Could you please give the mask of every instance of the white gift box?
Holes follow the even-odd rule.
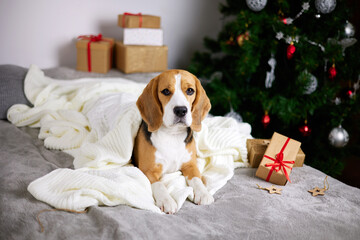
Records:
[[[163,44],[163,30],[161,29],[140,28],[124,28],[123,37],[123,44],[126,45],[143,45],[162,46]]]

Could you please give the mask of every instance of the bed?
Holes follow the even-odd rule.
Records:
[[[179,212],[173,215],[160,214],[120,204],[116,206],[90,206],[85,213],[74,213],[63,211],[45,211],[53,208],[47,204],[36,199],[27,191],[28,185],[33,181],[57,169],[66,168],[73,169],[73,158],[68,154],[61,151],[44,148],[44,142],[38,138],[39,131],[37,128],[17,127],[3,118],[0,122],[0,161],[1,165],[0,206],[0,239],[357,239],[360,234],[360,190],[328,176],[329,187],[324,196],[313,196],[307,191],[317,186],[324,187],[325,174],[309,166],[294,168],[291,174],[292,183],[282,186],[282,194],[270,194],[266,191],[258,188],[257,184],[264,188],[272,185],[255,177],[255,168],[236,168],[233,177],[214,194],[215,202],[208,206],[198,206],[186,200]],[[0,67],[2,106],[6,106],[4,95],[9,94],[14,98],[9,104],[20,103],[29,104],[21,91],[24,77],[27,70],[19,67],[7,65]],[[104,77],[104,75],[78,72],[68,68],[45,69],[45,74],[54,78],[73,79],[84,77]],[[146,83],[156,74],[141,74],[125,75],[113,70],[106,76],[117,77],[125,77],[134,81]],[[3,91],[10,86],[17,93],[10,93],[11,90]],[[38,218],[43,226],[43,232],[39,223]]]

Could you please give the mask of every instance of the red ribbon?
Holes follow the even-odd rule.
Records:
[[[140,13],[136,14],[125,12],[123,15],[122,24],[123,22],[123,28],[125,28],[125,17],[128,16],[139,16],[139,28],[143,27],[142,26],[142,14]]]
[[[91,72],[91,47],[90,47],[92,42],[107,41],[109,40],[103,39],[102,38],[102,34],[98,34],[97,36],[95,35],[82,35],[78,37],[78,39],[85,40],[89,40],[88,44],[87,45],[87,49],[88,67],[88,72]]]
[[[284,154],[283,153],[283,152],[285,149],[290,140],[290,138],[288,138],[284,144],[282,148],[279,153],[275,155],[275,159],[269,156],[265,155],[263,156],[273,161],[275,162],[273,163],[265,164],[265,167],[271,167],[270,171],[266,179],[268,182],[274,170],[277,172],[281,170],[282,170],[288,181],[291,182],[288,174],[286,168],[292,169],[293,168],[285,164],[293,164],[296,162],[294,161],[283,161]]]

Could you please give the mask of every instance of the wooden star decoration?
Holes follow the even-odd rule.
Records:
[[[324,180],[324,188],[320,189],[319,187],[316,187],[310,190],[307,191],[313,194],[312,195],[312,196],[323,195],[325,195],[325,190],[326,192],[329,188],[329,184],[327,180],[327,176],[328,177],[327,175]]]
[[[307,191],[313,194],[311,195],[313,196],[321,195],[325,195],[326,188],[325,190],[325,188],[321,189],[318,187],[316,187],[310,190]]]
[[[280,194],[281,196],[281,190],[283,189],[279,188],[278,188],[273,185],[270,187],[264,189],[267,190],[270,194],[274,194],[274,193],[276,194]]]
[[[282,195],[281,194],[281,190],[283,189],[274,186],[273,184],[272,186],[267,188],[263,188],[257,184],[258,188],[263,190],[267,190],[270,194],[275,194],[273,193],[278,194]]]

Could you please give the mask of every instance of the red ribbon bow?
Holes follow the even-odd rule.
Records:
[[[88,65],[88,71],[91,72],[91,50],[90,46],[92,42],[97,42],[105,40],[103,39],[102,38],[102,34],[97,34],[99,35],[82,35],[78,37],[78,39],[85,40],[89,40],[88,44],[87,45],[87,49]]]
[[[125,28],[125,17],[128,16],[139,16],[139,28],[143,27],[142,26],[142,15],[141,13],[135,14],[127,12],[126,11],[123,15],[122,24],[123,22],[123,28]]]
[[[281,169],[282,170],[288,181],[291,182],[288,174],[286,168],[292,169],[293,168],[285,164],[293,164],[296,162],[294,161],[283,161],[284,156],[283,152],[285,149],[290,140],[290,138],[288,138],[282,148],[279,153],[275,155],[275,159],[269,156],[265,155],[263,156],[273,161],[275,162],[273,163],[271,163],[265,164],[265,167],[271,167],[270,171],[266,179],[268,182],[274,170],[278,173]]]

